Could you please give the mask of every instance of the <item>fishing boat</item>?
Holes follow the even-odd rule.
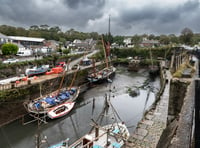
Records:
[[[71,111],[75,104],[75,102],[65,102],[61,104],[54,107],[49,110],[47,114],[49,118],[53,119],[61,117],[67,114]]]
[[[108,82],[112,82],[112,78],[114,77],[116,70],[116,68],[110,64],[110,44],[109,42],[105,42],[102,36],[102,41],[104,50],[105,62],[106,66],[102,69],[101,70],[97,70],[95,66],[95,62],[93,62],[93,72],[89,73],[87,77],[87,79],[88,79],[90,83],[100,83],[106,81]]]
[[[35,66],[31,68],[27,68],[25,71],[26,76],[30,77],[31,76],[38,75],[46,73],[49,69],[49,65],[44,65],[40,66]]]
[[[94,73],[89,74],[88,77],[89,82],[94,83],[100,83],[105,81],[110,82],[112,82],[112,78],[113,78],[115,74],[116,68],[112,66],[108,67],[107,67],[101,70]]]
[[[120,122],[121,123],[115,123],[107,125],[102,127],[97,125],[95,125],[95,129],[91,132],[85,135],[73,143],[74,144],[68,145],[69,138],[61,142],[51,146],[48,148],[106,148],[119,148],[125,145],[125,143],[128,139],[130,135],[130,134],[125,124]]]
[[[73,86],[75,87],[68,88],[64,88],[58,91],[58,90],[55,91],[51,93],[46,95],[47,96],[40,97],[28,102],[25,102],[24,105],[28,112],[30,113],[41,114],[45,114],[51,112],[49,111],[57,109],[54,107],[60,107],[64,106],[69,102],[71,102],[75,101],[78,96],[80,92],[80,89],[81,88]]]

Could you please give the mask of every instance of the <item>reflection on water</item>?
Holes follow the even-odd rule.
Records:
[[[102,84],[90,89],[79,97],[74,109],[66,116],[62,118],[54,120],[49,121],[48,124],[41,124],[40,129],[41,137],[47,136],[47,142],[40,145],[43,147],[56,143],[67,138],[70,138],[70,143],[76,140],[88,132],[91,128],[91,119],[93,119],[102,125],[108,124],[114,122],[117,116],[112,112],[116,111],[120,119],[116,119],[119,121],[121,119],[129,127],[129,131],[133,132],[138,121],[141,119],[144,112],[153,102],[155,98],[155,95],[159,88],[159,77],[152,81],[148,79],[148,73],[144,70],[137,73],[131,73],[127,72],[125,68],[119,67],[115,77],[113,83],[108,83]],[[35,148],[35,135],[37,131],[37,124],[36,122],[23,126],[18,120],[0,129],[0,145],[6,148]],[[126,91],[130,88],[139,88],[140,92],[138,96],[134,97],[129,96],[128,91]],[[110,107],[104,110],[105,100],[106,95],[108,99],[109,98],[115,110]]]

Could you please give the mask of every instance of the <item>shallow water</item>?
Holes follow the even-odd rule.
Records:
[[[44,143],[40,143],[40,147],[46,147],[49,145],[54,144],[67,138],[70,138],[70,143],[76,140],[85,134],[91,129],[92,119],[97,122],[101,125],[103,125],[118,121],[124,121],[128,128],[131,133],[137,124],[141,119],[145,110],[153,103],[155,99],[155,95],[160,87],[160,83],[159,78],[151,81],[148,77],[148,71],[142,70],[137,73],[132,73],[127,71],[126,68],[118,67],[116,75],[112,83],[106,83],[102,84],[90,89],[86,92],[81,95],[78,100],[74,108],[69,114],[62,118],[54,120],[49,120],[47,124],[42,124],[39,127],[41,139],[47,136],[47,141]],[[35,136],[38,131],[37,122],[34,122],[23,126],[20,122],[20,119],[14,122],[0,128],[0,147],[5,148],[35,148]],[[128,93],[128,89],[135,89],[136,87],[139,88],[139,95],[135,97],[131,97]],[[111,106],[104,110],[105,100],[106,96],[111,103]]]

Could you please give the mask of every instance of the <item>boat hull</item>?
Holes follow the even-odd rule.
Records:
[[[30,77],[31,76],[38,75],[46,73],[49,69],[49,65],[42,65],[44,66],[31,68],[26,69],[25,73],[27,77],[28,75]]]
[[[50,109],[47,114],[49,118],[54,119],[59,118],[66,115],[67,114],[72,110],[75,104],[75,102],[66,102]]]
[[[87,77],[89,78],[87,78],[90,83],[97,83],[97,84],[105,82],[112,82],[112,80],[115,75],[116,69],[115,67],[112,67],[108,68],[104,68],[104,69],[100,71],[95,74],[91,74]]]
[[[96,129],[89,133],[85,135],[79,139],[69,146],[66,146],[66,148],[75,148],[73,147],[81,148],[88,147],[105,148],[103,147],[112,148],[118,146],[120,147],[123,146],[128,139],[130,135],[130,134],[125,124],[121,123],[113,123],[115,124],[110,124],[105,126],[96,128]],[[67,139],[62,142],[58,143],[55,145],[50,146],[49,148],[57,148],[54,146],[61,146],[66,144]],[[98,130],[98,131],[95,130],[99,129]]]
[[[40,97],[30,101],[26,102],[24,102],[24,106],[29,113],[40,114],[46,114],[53,108],[64,103],[69,102],[73,102],[77,99],[80,92],[80,87],[73,87],[69,88],[65,88],[61,89],[59,95],[57,90],[47,95],[45,96],[47,97]],[[71,92],[71,90],[74,90],[74,92]],[[69,95],[62,95],[65,94],[64,93]]]

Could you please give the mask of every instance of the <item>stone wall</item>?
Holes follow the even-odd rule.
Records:
[[[177,127],[176,133],[172,140],[171,140],[169,148],[189,148],[191,147],[192,139],[192,134],[193,136],[192,129],[193,129],[194,107],[195,89],[195,82],[193,81],[189,86],[186,91],[187,93],[185,98],[184,96],[184,103],[179,114],[179,119]]]
[[[169,101],[168,116],[168,120],[169,122],[177,117],[178,117],[182,107],[184,100],[187,90],[187,88],[190,82],[185,80],[177,79],[172,79],[170,83],[170,92]]]
[[[15,88],[2,91],[0,91],[0,126],[10,122],[15,119],[20,117],[27,113],[23,105],[23,102],[27,100],[31,100],[36,98],[40,96],[40,94],[44,95],[49,93],[58,89],[62,78],[62,76],[51,79],[43,81],[39,83],[36,83]],[[86,70],[81,70],[77,72],[76,78],[74,82],[74,85],[78,86],[86,82],[86,78],[88,71],[88,69],[84,69]],[[66,87],[70,85],[74,76],[74,73],[70,73],[65,76],[64,79],[63,87]]]

